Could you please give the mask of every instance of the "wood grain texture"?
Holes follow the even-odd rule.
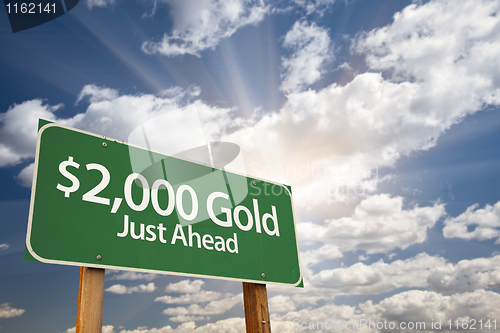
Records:
[[[81,267],[80,270],[80,277],[78,303],[76,326],[76,333],[102,333],[103,298],[104,290],[105,270],[97,268]]]
[[[269,316],[267,293],[266,284],[261,284],[249,283],[243,282],[243,290],[245,314],[246,332],[249,333],[271,333],[271,328]]]

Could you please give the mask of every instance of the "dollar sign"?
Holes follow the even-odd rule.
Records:
[[[74,192],[79,189],[80,183],[78,179],[78,178],[69,172],[66,169],[69,165],[78,169],[79,168],[79,164],[73,161],[73,157],[69,155],[68,161],[64,161],[59,164],[59,170],[61,174],[73,182],[71,187],[67,187],[60,184],[57,184],[56,188],[59,190],[64,192],[67,199],[70,195],[70,193]]]

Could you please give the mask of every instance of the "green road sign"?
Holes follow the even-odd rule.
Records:
[[[286,186],[244,176],[213,167],[166,155],[119,141],[48,122],[39,129],[26,245],[30,255],[40,262],[60,264],[228,279],[258,283],[270,283],[299,285],[301,277],[290,189]]]

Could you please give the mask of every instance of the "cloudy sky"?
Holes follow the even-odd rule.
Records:
[[[222,1],[210,0],[82,0],[72,11],[49,23],[13,35],[5,11],[0,10],[0,298],[0,332],[74,332],[78,291],[79,268],[23,261],[38,118],[42,118],[125,141],[142,124],[182,109],[197,113],[200,129],[181,119],[168,122],[165,135],[175,132],[172,152],[180,151],[190,138],[202,136],[204,141],[228,141],[240,146],[246,174],[292,185],[304,289],[267,285],[273,332],[297,332],[301,323],[354,322],[394,323],[401,332],[403,323],[425,322],[427,331],[432,331],[433,323],[442,322],[441,331],[472,324],[480,332],[494,332],[493,319],[500,326],[500,148],[500,27],[500,1],[306,0],[279,1],[239,0]],[[189,332],[243,332],[244,324],[241,282],[107,270],[105,286],[103,332],[144,333]],[[362,327],[361,331],[386,331],[384,327]]]

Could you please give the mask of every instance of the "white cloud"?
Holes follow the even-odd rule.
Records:
[[[229,319],[222,320],[215,323],[210,323],[197,328],[192,332],[197,333],[239,333],[245,331],[245,322],[243,318],[227,318]]]
[[[162,40],[158,42],[148,41],[142,45],[142,50],[148,54],[157,53],[169,56],[174,56],[188,54],[199,56],[200,52],[206,49],[212,49],[216,47],[221,40],[229,37],[235,33],[239,28],[262,21],[269,8],[260,0],[233,0],[229,1],[211,0],[194,0],[186,1],[164,0],[169,6],[171,11],[170,14],[173,20],[174,26],[170,34],[165,33]]]
[[[371,264],[357,263],[349,267],[344,267],[322,270],[316,274],[309,276],[306,280],[313,290],[310,296],[321,295],[326,298],[338,295],[369,294],[377,294],[401,288],[429,288],[438,292],[447,293],[454,293],[491,288],[500,288],[500,255],[489,258],[480,258],[469,260],[463,260],[455,264],[449,263],[443,258],[422,253],[415,257],[404,260],[397,260],[387,264],[382,260]]]
[[[26,187],[31,187],[33,179],[34,165],[34,163],[31,163],[22,170],[16,177],[16,178],[21,186]]]
[[[443,234],[445,238],[460,238],[470,240],[472,239],[481,241],[489,239],[500,237],[500,202],[497,202],[494,206],[488,205],[481,209],[478,209],[479,205],[477,204],[468,207],[466,211],[457,217],[453,218],[454,217],[447,218],[444,222]],[[469,231],[469,226],[474,226],[473,230]],[[500,238],[496,240],[497,245],[500,241]]]
[[[390,259],[388,260],[392,260],[392,258],[393,258],[398,254],[394,253],[391,253],[386,256]]]
[[[282,58],[282,65],[285,71],[280,89],[287,93],[293,92],[297,92],[320,79],[322,72],[322,68],[328,60],[333,59],[331,47],[331,42],[326,29],[319,27],[314,23],[310,24],[304,21],[302,22],[298,21],[286,35],[284,39],[283,46],[293,50],[291,55],[287,58]]]
[[[359,255],[358,258],[359,261],[367,261],[369,258],[369,256]],[[390,256],[389,259],[391,259]]]
[[[174,330],[171,326],[167,326],[160,328],[154,328],[148,329],[141,327],[136,328],[138,329],[132,330],[121,330],[120,333],[166,333],[191,332],[193,328],[194,330],[195,325],[194,322],[189,322],[181,325],[175,329]]]
[[[90,11],[93,7],[106,7],[115,3],[115,0],[86,0],[87,6]]]
[[[208,291],[202,290],[196,293],[186,294],[176,297],[170,296],[168,295],[155,298],[155,302],[162,302],[166,304],[187,304],[200,303],[212,301],[219,299],[221,297],[221,293],[213,291]]]
[[[111,325],[104,325],[106,326],[102,326],[102,333],[114,333],[114,327]],[[67,329],[64,333],[75,333],[76,331],[76,327],[71,328]]]
[[[269,312],[272,313],[277,313],[294,311],[296,307],[296,305],[292,298],[289,296],[278,295],[273,297],[269,298],[268,302],[269,306]]]
[[[303,7],[308,15],[312,14],[316,14],[323,15],[324,13],[336,0],[294,0],[295,3],[300,6]]]
[[[496,32],[499,22],[498,12],[500,8],[496,1],[463,1],[459,7],[454,1],[441,0],[429,2],[420,6],[415,4],[407,7],[400,13],[395,14],[393,25],[372,31],[359,40],[357,50],[367,54],[367,62],[371,69],[385,71],[395,83],[404,81],[417,83],[419,89],[412,102],[412,107],[415,111],[429,108],[424,117],[426,123],[445,129],[465,116],[480,109],[486,104],[498,105],[500,101],[499,79],[500,69],[494,62],[500,49],[500,36]],[[418,116],[413,121],[420,121]]]
[[[330,260],[337,259],[343,257],[343,255],[341,251],[337,245],[327,243],[316,249],[308,250],[304,251],[300,251],[300,261],[302,272],[302,274],[308,276],[312,274],[311,267],[325,260]],[[297,229],[299,240],[303,229]],[[298,224],[299,226],[303,224]]]
[[[20,163],[23,159],[32,158],[35,152],[35,146],[37,135],[37,129],[38,119],[41,118],[48,120],[56,120],[55,112],[63,107],[61,104],[53,106],[48,105],[39,99],[35,99],[11,106],[6,113],[0,114],[0,167],[10,166]]]
[[[196,280],[192,281],[188,279],[176,283],[172,283],[168,284],[165,290],[166,292],[173,293],[187,293],[185,294],[194,293],[198,293],[201,291],[201,287],[204,283],[204,281],[200,280]]]
[[[12,105],[7,112],[0,115],[0,167],[11,166],[34,158],[37,134],[38,118],[44,119],[127,142],[130,133],[139,126],[149,120],[162,116],[169,121],[173,118],[180,123],[183,119],[182,115],[193,114],[200,119],[204,126],[205,141],[215,141],[220,134],[219,124],[224,124],[228,122],[230,109],[223,109],[209,106],[200,101],[191,101],[192,97],[198,95],[198,88],[192,87],[187,91],[177,88],[161,92],[158,96],[149,94],[137,95],[119,95],[117,91],[107,88],[88,85],[83,87],[79,97],[79,101],[86,100],[90,103],[86,111],[71,118],[57,118],[56,112],[62,105],[51,106],[38,99]],[[179,147],[189,145],[195,139],[191,128],[187,129],[171,121],[164,122],[161,127],[164,131],[156,136],[162,135],[164,142],[170,143],[170,147],[174,152],[183,151]],[[27,165],[16,178],[22,185],[31,186],[33,165]],[[169,133],[169,137],[164,136],[165,132]],[[153,137],[156,133],[147,133]],[[179,109],[187,105],[186,109]],[[197,147],[192,145],[188,148]]]
[[[318,321],[325,323],[328,318],[331,321],[335,320],[336,322],[343,321],[345,322],[365,318],[365,315],[356,310],[356,306],[338,305],[332,304],[328,304],[320,307],[308,308],[289,312],[283,315],[275,314],[272,315],[271,322],[272,332],[281,333],[285,333],[301,331],[293,322],[295,319],[308,324],[313,321],[316,329]],[[367,332],[367,330],[362,328],[359,331],[363,333]],[[338,328],[334,330],[331,331],[338,331],[343,332],[345,331]]]
[[[397,197],[391,198],[388,194],[373,195],[363,201],[354,209],[353,216],[330,220],[323,224],[309,222],[299,223],[297,227],[299,240],[306,242],[317,242],[334,244],[342,251],[350,251],[363,250],[369,254],[389,251],[396,248],[405,249],[411,245],[424,242],[427,237],[427,230],[433,227],[440,217],[445,214],[444,205],[437,203],[429,207],[420,207],[416,205],[409,209],[403,209],[403,197]]]
[[[500,289],[500,254],[489,258],[478,258],[470,260],[463,260],[454,265],[449,263],[432,269],[430,274],[427,279],[430,288],[443,293],[452,293],[470,291],[476,289]]]
[[[171,316],[196,315],[195,316],[219,315],[228,311],[238,304],[243,302],[243,298],[242,294],[235,295],[227,294],[221,299],[209,302],[205,307],[201,307],[197,304],[193,304],[187,307],[182,307],[168,308],[163,311],[163,314]]]
[[[0,244],[0,251],[5,250],[7,250],[9,247],[9,245],[5,243],[4,244]]]
[[[195,316],[187,315],[177,315],[179,316],[171,317],[169,320],[173,322],[191,322],[200,321],[209,320],[210,317]]]
[[[145,273],[141,273],[129,271],[124,271],[110,277],[109,280],[143,280],[150,281],[154,279],[158,276],[157,274]]]
[[[460,325],[463,319],[470,325],[472,318],[476,322],[475,327],[477,332],[491,332],[492,329],[480,328],[479,320],[482,319],[484,324],[488,319],[492,320],[500,315],[500,311],[495,304],[499,304],[500,300],[500,294],[489,291],[481,290],[447,296],[433,292],[414,290],[401,293],[382,300],[379,304],[375,305],[370,301],[359,305],[360,309],[365,313],[368,318],[379,318],[398,323],[403,322],[425,322],[427,331],[431,326],[431,322],[438,322],[441,320],[443,330],[447,330],[449,327],[448,319],[452,321],[452,326],[458,318]]]
[[[432,85],[435,89],[433,93],[435,97],[445,97],[443,93],[451,93],[447,98],[442,98],[442,104],[432,106],[435,114],[429,119],[438,121],[445,112],[455,116],[478,109],[485,103],[499,104],[500,93],[497,89],[500,68],[493,62],[500,48],[500,37],[497,32],[499,19],[497,14],[500,8],[497,1],[462,1],[459,7],[455,1],[437,0],[422,5],[412,4],[394,16],[394,22],[389,26],[371,31],[361,38],[357,46],[358,50],[367,54],[368,65],[375,70],[392,71],[393,80],[409,80],[422,83],[422,87]],[[430,106],[436,102],[435,98],[423,106]],[[449,106],[451,110],[444,110]]]
[[[85,85],[78,95],[76,103],[78,103],[87,97],[91,103],[94,103],[104,101],[109,101],[115,99],[119,97],[118,91],[114,89],[103,87],[99,87],[93,84],[89,85]]]
[[[184,91],[179,91],[179,95],[164,97],[149,94],[137,95],[118,95],[109,92],[109,88],[92,86],[85,86],[82,90],[81,98],[87,97],[90,103],[85,113],[79,114],[70,119],[58,119],[57,122],[77,128],[88,130],[94,133],[105,135],[120,140],[126,141],[131,132],[146,121],[178,109],[187,102],[181,99],[185,97]],[[195,102],[190,106],[196,109],[198,104],[202,109],[205,104],[199,102]]]
[[[494,292],[481,290],[447,296],[434,292],[428,291],[412,290],[397,294],[382,300],[377,305],[370,301],[353,306],[329,304],[319,307],[302,309],[298,311],[293,311],[281,316],[276,314],[271,319],[272,331],[278,333],[289,333],[298,331],[292,320],[297,320],[308,323],[313,322],[315,326],[319,322],[325,323],[328,319],[332,325],[334,321],[358,325],[356,331],[365,333],[387,331],[383,329],[374,329],[373,326],[380,322],[383,327],[385,321],[388,328],[391,321],[398,327],[401,323],[414,323],[421,322],[425,323],[425,332],[433,331],[430,324],[441,321],[441,328],[434,331],[449,331],[447,321],[451,319],[454,326],[454,320],[466,320],[469,324],[471,319],[476,320],[476,332],[491,332],[493,326],[489,329],[479,329],[479,319],[483,319],[483,323],[499,317],[500,311],[497,305],[500,300],[500,295]],[[372,327],[359,326],[360,320],[371,321]],[[353,329],[341,329],[337,327],[335,331],[352,333]],[[400,329],[396,331],[407,332],[414,331],[417,329],[409,330]]]
[[[446,263],[446,259],[430,256],[424,253],[412,258],[405,260],[398,260],[391,263],[386,263],[382,260],[369,265],[361,263],[357,263],[349,267],[323,270],[316,274],[307,278],[308,283],[317,288],[320,288],[324,290],[329,289],[331,294],[341,295],[364,294],[376,294],[390,291],[396,289],[406,287],[424,287],[428,285],[427,278],[430,273],[430,269]]]
[[[17,309],[10,306],[9,303],[2,303],[4,304],[0,304],[0,318],[10,318],[20,316],[26,311],[23,309]]]
[[[112,325],[106,325],[102,327],[102,333],[114,333],[114,330]]]
[[[266,114],[224,138],[241,146],[247,159],[254,161],[254,172],[293,185],[299,203],[302,207],[314,209],[321,203],[348,199],[347,191],[359,191],[358,198],[375,190],[378,179],[368,171],[383,167],[392,167],[401,156],[432,147],[440,135],[467,115],[481,110],[487,105],[498,105],[500,101],[500,67],[496,60],[500,50],[500,35],[494,32],[500,20],[500,15],[495,15],[498,5],[493,2],[464,1],[459,7],[454,1],[431,1],[422,5],[412,4],[396,16],[393,24],[357,37],[354,50],[366,56],[369,72],[356,75],[352,81],[343,86],[333,84],[319,91],[306,91],[290,93],[284,106],[276,113]],[[290,169],[310,171],[298,176],[289,173]],[[356,168],[363,172],[350,172]]]
[[[143,329],[129,330],[123,330],[119,333],[239,333],[245,331],[245,322],[243,318],[229,318],[227,319],[221,320],[214,323],[209,323],[203,326],[197,327],[194,322],[187,322],[180,325],[174,329],[169,326],[167,326],[160,328]]]
[[[185,293],[177,297],[167,295],[155,298],[155,302],[162,302],[166,304],[191,304],[189,307],[182,307],[164,309],[163,314],[173,316],[168,320],[179,322],[208,320],[208,315],[222,314],[229,310],[242,301],[242,294],[238,295],[227,294],[223,296],[220,292],[200,290],[205,281],[199,280],[192,281],[188,279],[175,283],[169,284],[166,288],[166,292],[173,293]],[[210,302],[203,307],[201,307],[195,303],[205,303]]]
[[[199,86],[195,85],[191,85],[185,89],[178,86],[173,87],[160,91],[160,96],[162,97],[173,98],[180,100],[183,98],[190,97],[196,97],[200,95],[201,93],[201,89]]]
[[[129,287],[119,284],[114,285],[106,289],[105,290],[105,291],[117,294],[128,294],[140,292],[145,292],[150,293],[157,289],[156,288],[153,282],[150,283],[146,285],[143,284],[135,286]]]

